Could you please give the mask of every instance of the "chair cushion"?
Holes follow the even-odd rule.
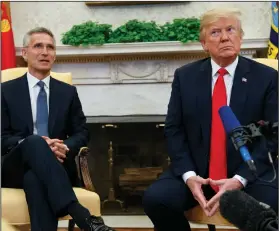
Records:
[[[185,212],[185,216],[190,222],[200,224],[210,224],[220,226],[229,226],[234,227],[233,225],[224,218],[221,215],[219,211],[215,213],[212,217],[207,217],[206,215],[200,206],[197,206],[192,209],[188,211]]]
[[[30,222],[29,214],[24,191],[22,189],[2,188],[1,190],[2,196],[1,194],[2,200],[2,218],[6,219],[8,223],[12,224],[17,225],[29,224]],[[94,192],[89,191],[81,188],[73,188],[76,195],[80,203],[90,211],[91,215],[99,216],[101,215],[100,210],[100,199],[98,195]],[[68,220],[72,218],[70,216],[66,216],[59,219],[60,220]]]

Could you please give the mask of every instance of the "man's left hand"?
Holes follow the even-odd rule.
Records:
[[[49,145],[51,149],[55,155],[59,162],[63,163],[65,158],[66,158],[66,154],[69,150],[67,146],[64,144],[63,140],[55,139],[50,139],[49,137],[43,136],[41,137],[46,140],[46,141]]]
[[[243,186],[240,181],[234,178],[228,178],[230,179],[212,180],[211,178],[209,184],[219,186],[219,190],[218,193],[209,200],[206,206],[209,211],[209,216],[212,216],[218,211],[219,207],[219,202],[221,195],[225,192],[229,190],[235,190],[243,188]]]

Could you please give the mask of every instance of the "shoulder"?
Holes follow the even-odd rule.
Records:
[[[56,79],[52,77],[51,77],[50,81],[52,82],[49,84],[56,86],[54,87],[58,87],[60,91],[74,92],[76,91],[76,87],[67,83],[64,82]]]
[[[240,61],[245,63],[245,65],[249,65],[250,71],[252,72],[253,76],[260,78],[260,79],[265,81],[272,80],[277,80],[278,78],[278,71],[271,67],[264,64],[258,62],[252,59],[247,58],[243,57],[240,57]]]
[[[179,73],[183,73],[192,72],[194,73],[199,71],[201,69],[209,64],[210,64],[210,58],[206,58],[204,59],[198,60],[184,65],[176,69],[176,72]],[[193,72],[194,70],[196,72]]]
[[[9,91],[13,88],[18,87],[19,85],[24,83],[24,81],[28,81],[26,79],[26,75],[24,75],[20,77],[12,80],[7,81],[3,83],[1,83],[1,90],[4,91],[8,90]]]

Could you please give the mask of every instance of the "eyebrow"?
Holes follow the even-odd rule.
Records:
[[[222,29],[219,27],[213,26],[215,27],[210,28],[211,30],[218,29]],[[236,28],[237,27],[233,25],[229,25],[224,28],[232,27]]]
[[[44,43],[40,42],[36,43],[32,46],[40,45],[44,45]],[[56,47],[52,44],[48,43],[48,44],[45,45],[47,46],[55,48],[53,47]]]

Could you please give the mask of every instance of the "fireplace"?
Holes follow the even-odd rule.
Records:
[[[91,135],[89,145],[91,152],[89,159],[89,164],[90,172],[95,188],[101,199],[102,203],[102,214],[143,214],[142,203],[142,196],[144,191],[153,181],[157,179],[162,172],[168,165],[168,159],[166,145],[164,138],[164,123],[162,122],[143,122],[109,123],[91,123],[87,124],[89,130]]]
[[[95,188],[103,203],[102,214],[143,214],[141,198],[146,187],[156,180],[169,163],[166,146],[163,133],[165,117],[171,92],[171,84],[173,80],[175,69],[193,61],[207,57],[199,43],[191,43],[183,44],[174,41],[168,42],[117,44],[106,44],[102,46],[82,47],[61,46],[57,48],[57,58],[53,70],[57,72],[71,72],[73,77],[73,83],[76,87],[87,121],[91,136],[89,146],[92,152],[89,159],[91,175]],[[266,54],[267,39],[244,39],[241,54],[248,58],[256,57],[259,53]],[[20,55],[20,49],[16,53]]]

